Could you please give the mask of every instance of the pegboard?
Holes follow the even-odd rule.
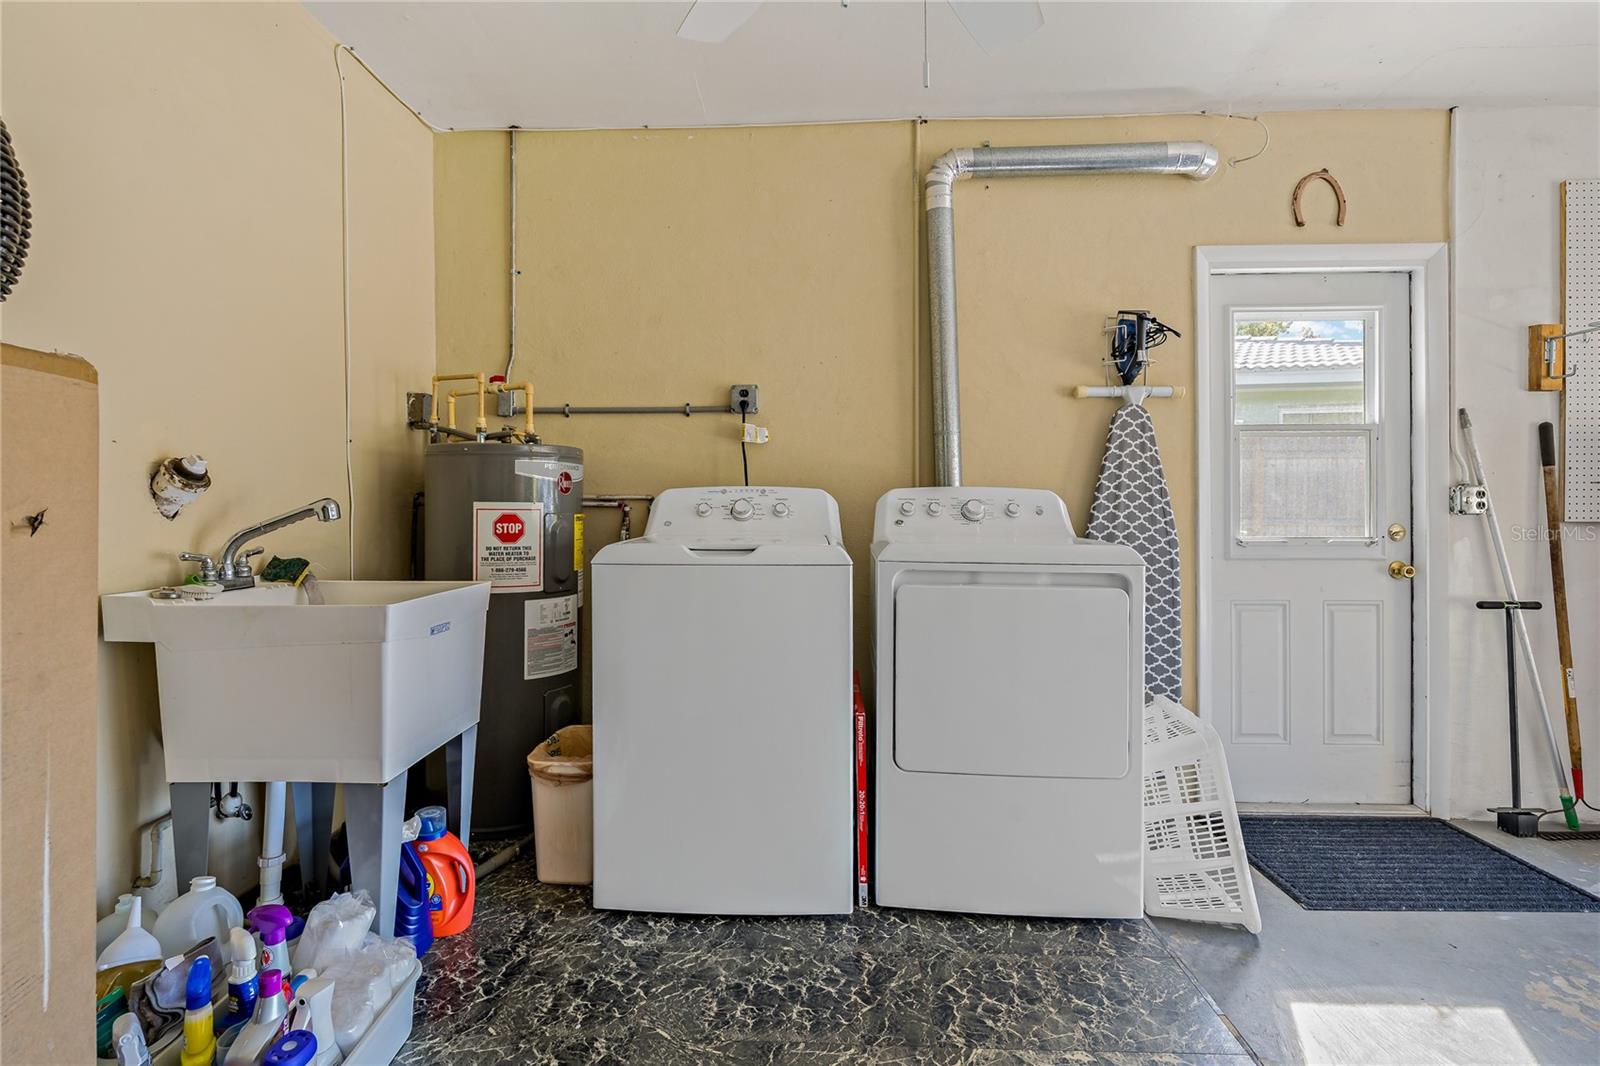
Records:
[[[1567,522],[1600,522],[1600,333],[1565,340],[1566,369],[1576,374],[1566,380],[1564,392],[1564,444],[1563,449],[1564,517]],[[1568,331],[1600,320],[1600,179],[1563,182],[1563,321]]]

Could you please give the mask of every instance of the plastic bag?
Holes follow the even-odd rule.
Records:
[[[294,955],[296,971],[311,968],[323,973],[334,963],[359,951],[377,910],[365,890],[352,893],[339,893],[313,907],[307,919]]]
[[[369,932],[359,950],[333,963],[321,975],[334,981],[334,990],[331,1011],[337,1042],[342,1054],[347,1055],[365,1034],[398,987],[409,975],[416,956],[409,939],[385,939]]]

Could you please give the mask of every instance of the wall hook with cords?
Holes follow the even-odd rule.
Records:
[[[1341,228],[1345,225],[1347,214],[1347,200],[1341,185],[1326,167],[1306,175],[1297,182],[1291,198],[1292,213],[1296,226],[1302,228],[1306,226],[1302,210],[1302,198],[1307,185],[1314,180],[1322,180],[1331,188],[1336,198],[1337,208],[1335,224]]]

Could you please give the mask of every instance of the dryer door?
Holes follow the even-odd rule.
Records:
[[[901,770],[954,774],[1078,778],[1120,778],[1130,771],[1130,603],[1122,588],[1060,583],[1006,584],[994,574],[908,574],[895,591],[894,758]],[[1050,582],[1059,575],[1030,575],[1030,580]]]

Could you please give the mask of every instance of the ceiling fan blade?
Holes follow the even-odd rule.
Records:
[[[1043,13],[1037,0],[949,0],[949,4],[967,31],[986,52],[993,54],[1026,39],[1043,26]]]
[[[761,5],[761,0],[697,0],[688,11],[676,32],[677,37],[703,43],[722,43],[753,17]]]

